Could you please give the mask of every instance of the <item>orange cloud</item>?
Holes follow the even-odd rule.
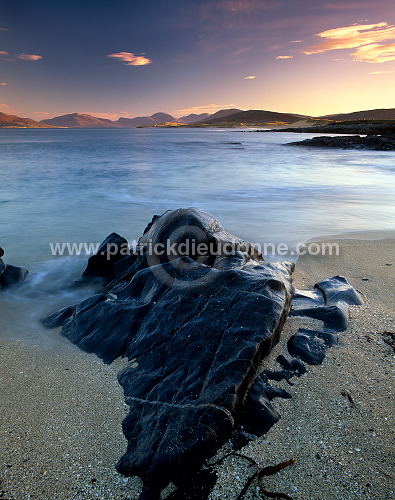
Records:
[[[256,78],[256,76],[252,75],[250,76],[248,76],[243,79],[251,80]]]
[[[220,105],[214,104],[202,105],[189,108],[180,109],[173,112],[176,114],[180,114],[180,116],[194,113],[197,114],[204,113],[206,112],[211,114],[222,109],[232,108],[234,105],[233,103],[231,104],[224,104]]]
[[[323,39],[323,41],[304,50],[303,52],[308,55],[320,53],[332,50],[345,49],[358,49],[351,54],[354,61],[374,63],[381,63],[395,60],[395,26],[384,22],[374,24],[360,24],[327,30],[315,35]]]
[[[28,54],[23,53],[15,55],[16,58],[23,60],[32,61],[36,61],[42,59],[42,56],[38,55]]]
[[[375,71],[373,72],[369,72],[369,74],[373,75],[390,74],[394,73],[394,71]]]
[[[118,60],[123,62],[124,65],[137,66],[147,65],[153,62],[151,60],[143,55],[138,56],[130,52],[118,52],[120,53],[116,53],[107,55],[108,58],[113,58],[118,59]]]
[[[290,59],[294,57],[291,55],[287,55],[289,56],[277,56],[276,59]]]
[[[1,81],[0,86],[7,86],[8,84],[4,82],[2,82]]]
[[[352,55],[354,60],[363,62],[378,63],[395,60],[395,54],[394,43],[383,43],[386,42],[395,42],[395,26],[384,22],[373,24],[356,24],[349,26],[331,29],[316,34],[322,41],[305,49],[303,53],[308,55],[320,53],[333,50],[344,49],[357,49]]]
[[[0,55],[8,55],[10,54],[6,51],[0,51]]]
[[[387,62],[395,60],[395,43],[386,45],[378,44],[371,44],[364,46],[360,47],[352,54],[355,61],[367,62],[372,63],[380,63]]]

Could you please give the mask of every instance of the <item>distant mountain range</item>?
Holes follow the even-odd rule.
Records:
[[[192,114],[178,118],[166,113],[159,112],[149,116],[142,116],[131,118],[121,117],[116,121],[94,117],[86,114],[74,113],[60,116],[49,119],[41,120],[44,124],[58,127],[79,128],[104,128],[115,127],[130,128],[156,126],[162,124],[186,125],[203,120],[213,115],[206,113],[198,115]],[[224,116],[240,110],[223,110],[220,116]]]
[[[395,120],[395,108],[360,111],[351,113],[330,115],[315,117],[290,113],[281,113],[264,110],[251,110],[245,111],[233,108],[221,110],[211,115],[207,113],[199,114],[191,114],[177,118],[167,113],[159,112],[149,116],[143,116],[132,118],[126,118],[122,117],[115,121],[96,117],[87,114],[75,113],[60,116],[38,122],[29,118],[22,118],[14,115],[10,115],[0,112],[0,128],[56,128],[60,127],[73,128],[126,128],[168,126],[194,126],[198,127],[223,126],[235,127],[240,126],[263,126],[274,127],[280,125],[290,125],[302,119],[313,126],[318,120],[333,121],[374,120]]]

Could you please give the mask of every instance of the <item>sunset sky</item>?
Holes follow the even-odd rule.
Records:
[[[105,1],[76,0],[0,0],[0,111],[39,120],[76,111],[113,119],[166,112],[178,117],[190,113],[214,112],[223,108],[258,109],[314,115],[395,107],[395,6],[393,0],[360,1],[272,0],[122,0]]]

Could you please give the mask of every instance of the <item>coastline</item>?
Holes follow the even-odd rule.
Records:
[[[294,386],[281,386],[293,395],[291,400],[275,399],[273,403],[282,418],[265,436],[250,443],[241,452],[252,457],[262,466],[273,465],[297,457],[294,465],[263,481],[268,491],[282,491],[297,500],[391,499],[394,494],[393,479],[393,393],[393,369],[394,351],[384,340],[383,331],[394,331],[395,261],[394,254],[395,232],[376,232],[350,233],[313,239],[340,243],[340,255],[331,257],[303,256],[297,262],[294,280],[296,288],[306,288],[323,278],[341,274],[366,295],[366,305],[352,307],[349,329],[339,335],[340,344],[329,349],[322,365],[308,367],[308,374],[294,380]],[[2,361],[1,390],[2,407],[1,486],[2,498],[10,500],[38,499],[43,500],[138,498],[141,484],[138,478],[124,478],[115,471],[115,465],[127,446],[122,433],[121,422],[128,412],[116,376],[122,362],[105,365],[95,356],[84,353],[64,339],[56,331],[48,334],[49,344],[44,346],[44,336],[39,335],[27,344],[18,336],[1,338]],[[235,500],[251,470],[244,460],[230,456],[218,468],[219,479],[211,495],[210,500]],[[282,345],[300,324],[300,318],[289,318],[281,341],[267,361],[271,363],[280,352]],[[353,402],[343,395],[341,391],[348,391]],[[252,498],[253,486],[244,498]]]

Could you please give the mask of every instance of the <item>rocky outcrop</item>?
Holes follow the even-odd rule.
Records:
[[[253,245],[227,233],[211,215],[193,208],[170,211],[152,218],[134,252],[125,252],[125,239],[114,233],[104,241],[97,256],[90,259],[83,279],[104,278],[107,283],[101,292],[80,303],[55,312],[43,321],[47,327],[62,327],[62,334],[85,351],[96,354],[108,364],[121,355],[129,360],[129,365],[118,375],[130,412],[122,424],[128,443],[127,450],[118,463],[117,469],[126,476],[138,475],[144,483],[141,499],[159,500],[162,489],[171,481],[179,488],[172,498],[206,499],[213,482],[205,477],[197,482],[206,461],[230,438],[236,447],[254,435],[263,435],[280,417],[270,401],[276,397],[291,397],[287,392],[270,385],[270,380],[288,379],[306,372],[305,363],[321,362],[325,354],[321,343],[336,338],[336,332],[345,328],[347,323],[346,304],[358,300],[358,295],[342,277],[320,283],[315,292],[298,293],[292,314],[309,315],[324,320],[324,332],[299,332],[289,344],[290,359],[279,355],[280,371],[262,371],[261,362],[278,342],[294,293],[291,277],[294,267],[292,263],[267,263]]]
[[[262,130],[257,130],[254,132],[261,132],[265,133],[278,132],[307,133],[312,134],[312,133],[349,134],[375,135],[395,136],[395,120],[391,121],[361,121],[346,122],[348,121],[340,122],[334,122],[321,125],[306,127],[290,127],[278,129]]]
[[[348,136],[332,137],[324,136],[288,143],[288,145],[331,148],[346,149],[357,149],[381,151],[395,151],[395,136],[391,137],[371,135],[373,136]]]
[[[11,265],[7,265],[3,262],[2,258],[4,254],[4,250],[0,247],[0,290],[7,288],[23,281],[28,273],[28,271],[19,267]]]

